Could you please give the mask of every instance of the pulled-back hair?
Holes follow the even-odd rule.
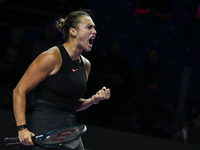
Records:
[[[80,17],[84,16],[88,16],[92,18],[95,16],[93,15],[91,10],[86,9],[82,9],[78,11],[74,11],[72,12],[64,18],[60,17],[56,22],[56,27],[63,35],[64,42],[65,41],[67,41],[69,37],[69,30],[70,28],[74,28],[77,29],[78,25],[80,22]]]

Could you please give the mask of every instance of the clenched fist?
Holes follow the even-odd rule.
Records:
[[[106,88],[105,86],[100,90],[96,93],[96,94],[92,96],[92,98],[95,102],[99,102],[100,101],[109,99],[111,95],[111,92],[109,88]]]

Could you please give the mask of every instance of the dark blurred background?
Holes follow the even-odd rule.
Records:
[[[37,55],[43,51],[55,45],[61,44],[63,41],[61,34],[55,29],[54,23],[60,16],[64,16],[70,12],[79,8],[90,9],[95,12],[95,17],[94,21],[96,25],[97,35],[91,52],[82,54],[91,61],[92,66],[85,98],[88,98],[104,85],[111,89],[112,95],[108,101],[103,101],[78,114],[78,122],[85,123],[90,125],[156,137],[163,139],[177,140],[173,137],[180,132],[182,139],[180,141],[184,142],[184,133],[181,129],[192,127],[191,140],[186,141],[192,144],[200,144],[200,113],[198,114],[200,103],[200,69],[198,69],[200,64],[200,4],[199,0],[101,0],[99,1],[91,0],[0,0],[0,109],[12,111],[12,90],[16,85],[28,66]],[[27,113],[30,115],[34,107],[34,90],[27,95],[28,102],[27,105]]]

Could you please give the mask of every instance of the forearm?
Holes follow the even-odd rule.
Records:
[[[26,124],[25,114],[26,106],[26,95],[24,94],[18,94],[20,93],[16,91],[18,90],[14,90],[13,93],[13,109],[16,122],[16,123],[17,126],[21,125]]]
[[[76,111],[81,111],[86,109],[92,105],[93,104],[98,104],[99,102],[100,101],[105,100],[110,98],[110,91],[109,87],[107,90],[105,86],[101,89],[94,95],[90,98],[88,99],[79,99],[79,102],[78,102]]]
[[[90,97],[92,98],[85,99],[81,99],[83,98],[79,99],[77,106],[76,112],[77,110],[77,112],[80,111],[87,109],[89,107],[94,104],[97,104],[94,99],[94,96]]]

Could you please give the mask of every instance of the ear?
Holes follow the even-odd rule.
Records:
[[[71,28],[70,27],[69,32],[72,36],[76,36],[77,35],[77,31],[73,28]]]

